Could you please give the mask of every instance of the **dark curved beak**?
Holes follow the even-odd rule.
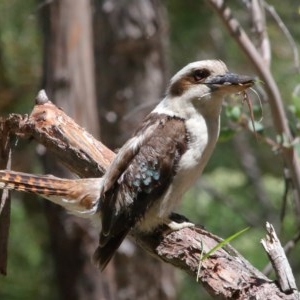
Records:
[[[241,75],[233,73],[228,72],[223,75],[220,75],[208,78],[205,80],[205,84],[211,85],[228,86],[237,86],[241,87],[246,88],[253,86],[255,81],[252,77],[244,75]]]

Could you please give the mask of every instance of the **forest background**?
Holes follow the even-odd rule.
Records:
[[[191,61],[213,58],[224,60],[230,70],[243,74],[257,76],[253,67],[241,49],[230,35],[207,1],[175,0],[88,1],[84,0],[36,1],[0,0],[0,105],[1,117],[10,113],[30,113],[38,89],[44,88],[52,101],[61,107],[80,124],[112,149],[119,148],[131,134],[137,124],[154,106],[163,95],[169,78],[179,69]],[[0,299],[185,299],[210,298],[191,277],[148,257],[129,240],[125,243],[106,272],[102,274],[91,265],[89,258],[98,236],[87,222],[75,220],[63,211],[29,195],[13,193],[12,214],[9,247],[8,276],[0,278]],[[248,226],[252,229],[231,244],[257,268],[263,271],[269,261],[260,244],[266,220],[274,225],[283,244],[299,239],[300,209],[291,190],[285,195],[287,185],[282,158],[264,139],[257,139],[249,128],[245,130],[243,120],[250,117],[241,97],[229,100],[223,110],[221,136],[215,151],[202,177],[193,189],[188,192],[182,205],[178,210],[194,222],[203,225],[212,232],[225,238]],[[298,58],[300,35],[300,6],[297,0],[278,1],[257,1],[265,7],[267,39],[270,43],[270,68],[281,93],[290,126],[295,137],[299,135],[300,99],[300,70]],[[50,173],[65,177],[72,176],[41,146],[29,141],[19,140],[13,151],[13,169],[33,173]],[[250,92],[259,132],[265,136],[277,140],[270,114],[270,109],[263,85],[260,81],[255,88],[262,102],[262,111],[256,94]],[[259,45],[259,38],[249,6],[252,1],[228,2],[234,14],[256,45]],[[300,282],[299,247],[297,243],[288,256],[297,282]],[[283,32],[269,5],[273,6],[293,40]]]

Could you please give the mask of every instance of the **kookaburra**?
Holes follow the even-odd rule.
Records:
[[[159,225],[172,223],[168,218],[185,193],[201,174],[211,155],[219,135],[220,117],[223,99],[227,95],[243,91],[253,85],[253,79],[247,76],[242,76],[228,72],[226,65],[221,60],[207,60],[190,63],[177,73],[171,80],[164,98],[145,119],[136,131],[132,138],[127,141],[119,151],[103,178],[93,178],[69,180],[50,176],[37,176],[11,171],[0,171],[0,188],[6,188],[36,193],[64,207],[72,213],[93,219],[97,224],[101,224],[99,244],[94,257],[100,268],[103,270],[128,233],[132,229],[143,232],[150,232]]]

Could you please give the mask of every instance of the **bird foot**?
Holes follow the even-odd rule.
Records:
[[[196,225],[194,224],[193,223],[184,221],[185,222],[178,223],[172,220],[168,219],[165,223],[168,227],[170,229],[170,233],[172,231],[176,231],[180,230],[184,228],[190,227],[194,227]]]
[[[186,217],[176,213],[172,212],[168,218],[167,217],[164,223],[167,227],[168,228],[167,230],[169,233],[173,231],[177,231],[187,227],[193,227],[196,225],[192,223],[186,218]]]
[[[171,230],[169,231],[174,231],[182,229],[188,227],[193,227],[196,225],[192,223],[184,216],[173,212],[169,215],[169,216],[165,221],[165,225]]]
[[[167,217],[164,223],[167,228],[166,232],[167,231],[169,233],[173,231],[175,231],[188,227],[193,227],[196,225],[192,223],[187,219],[187,218],[183,216],[173,212],[173,214],[172,212],[168,218]]]

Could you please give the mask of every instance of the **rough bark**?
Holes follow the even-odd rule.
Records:
[[[144,117],[162,97],[166,84],[166,47],[168,39],[167,24],[167,18],[163,2],[155,0],[135,0],[129,1],[109,0],[107,1],[95,1],[94,30],[97,94],[101,124],[101,140],[112,149],[121,147]],[[122,271],[115,272],[115,280],[118,287],[118,299],[174,299],[176,292],[175,278],[173,269],[147,255],[130,240],[126,240],[120,247],[114,260],[116,270],[122,265]],[[140,274],[143,274],[143,280],[140,280]]]
[[[101,140],[112,149],[120,147],[144,117],[162,97],[166,84],[167,73],[166,48],[168,38],[166,13],[162,1],[152,0],[135,0],[129,1],[109,0],[109,1],[95,1],[94,40],[95,46],[96,78],[97,96],[99,100],[101,125]]]
[[[279,285],[282,291],[286,293],[291,293],[297,290],[295,279],[293,275],[292,270],[287,259],[285,252],[278,238],[274,228],[271,224],[267,222],[266,226],[267,230],[267,234],[266,238],[262,239],[261,242],[270,259],[272,263],[278,279]]]
[[[92,9],[90,1],[86,0],[80,0],[76,1],[68,0],[62,0],[60,1],[52,1],[42,9],[42,18],[44,33],[44,75],[42,87],[46,89],[48,95],[58,106],[63,108],[71,116],[82,126],[88,128],[90,133],[99,137],[99,124],[97,112],[94,69],[94,62],[92,32]]]
[[[92,8],[89,0],[63,0],[59,1],[52,1],[43,7],[42,18],[44,33],[44,76],[42,84],[56,104],[61,107],[80,124],[86,128],[95,136],[99,136],[99,124],[97,112],[94,70],[94,60],[92,36]],[[80,220],[67,213],[62,209],[50,203],[45,203],[45,212],[49,227],[50,236],[60,291],[63,299],[115,299],[115,287],[113,279],[113,267],[106,269],[105,276],[101,276],[96,268],[90,264],[90,258],[98,241],[98,233],[84,220]],[[54,158],[48,151],[41,151],[39,146],[39,152],[46,172],[65,177],[71,177],[70,173],[55,162]],[[66,155],[64,159],[71,164],[75,157]],[[60,128],[53,128],[59,136]],[[72,136],[73,142],[78,137]],[[67,151],[69,145],[63,150]],[[61,134],[59,138],[65,138]],[[95,167],[91,164],[90,168]]]
[[[0,191],[0,254],[1,252],[0,259],[0,273],[6,276],[7,272],[7,256],[8,242],[10,223],[10,218],[11,202],[10,195],[7,189]],[[5,123],[0,123],[0,133],[2,133],[0,136],[0,168],[10,169],[11,165],[11,135]]]

